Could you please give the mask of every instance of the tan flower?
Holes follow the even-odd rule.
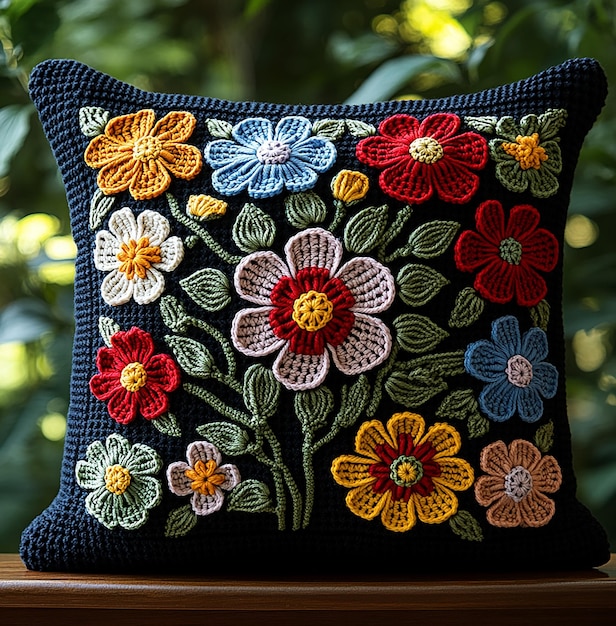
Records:
[[[540,451],[528,441],[517,439],[508,446],[502,441],[494,442],[482,450],[480,461],[480,466],[486,474],[477,479],[475,486],[476,501],[481,505],[488,507],[487,519],[490,524],[499,527],[540,527],[548,523],[555,513],[555,504],[553,500],[544,495],[544,493],[555,493],[560,487],[562,480],[561,470],[555,458],[549,455],[542,456]]]
[[[195,146],[184,144],[194,130],[196,119],[191,113],[173,111],[155,123],[155,113],[151,110],[142,110],[138,112],[113,118],[107,123],[104,133],[95,137],[87,147],[84,157],[88,166],[100,170],[97,180],[98,187],[106,194],[110,195],[129,190],[135,200],[151,199],[164,193],[171,184],[172,176],[185,180],[193,179],[202,169],[202,155]]]

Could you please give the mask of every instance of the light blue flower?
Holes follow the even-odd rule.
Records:
[[[497,319],[492,325],[491,340],[481,340],[468,346],[465,356],[465,368],[471,375],[487,383],[480,395],[479,400],[480,407],[489,418],[497,422],[504,422],[513,416],[517,411],[523,421],[531,423],[540,419],[544,410],[542,398],[554,398],[558,385],[558,372],[555,366],[544,361],[548,354],[548,344],[545,332],[534,326],[521,337],[517,318],[510,316]]]
[[[212,175],[212,184],[218,193],[233,196],[245,190],[253,198],[267,198],[278,194],[285,188],[291,192],[300,192],[312,188],[317,180],[317,175],[329,169],[336,159],[336,147],[325,138],[312,135],[312,124],[308,119],[298,116],[283,117],[274,128],[269,120],[262,118],[247,118],[232,128],[232,139],[223,139],[210,142],[204,152],[206,162],[215,170]]]

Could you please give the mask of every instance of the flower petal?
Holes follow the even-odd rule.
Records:
[[[114,529],[120,523],[118,514],[116,511],[117,497],[104,487],[99,487],[86,496],[85,504],[87,511],[99,522],[109,529]]]
[[[449,113],[436,113],[427,116],[421,123],[417,132],[418,137],[432,137],[440,141],[449,138],[457,132],[461,123],[460,119],[457,115]]]
[[[513,266],[504,261],[498,256],[494,255],[489,263],[475,276],[474,287],[480,295],[491,302],[499,304],[505,304],[511,301],[516,293],[516,286],[521,286],[523,290],[523,294],[528,291],[521,280],[517,279],[520,266]],[[535,281],[533,281],[533,295],[536,292]],[[518,290],[518,298],[521,296]]]
[[[434,193],[433,172],[431,165],[414,160],[409,156],[384,170],[379,177],[379,182],[383,190],[392,197],[401,201],[411,203],[423,203],[430,199]]]
[[[522,343],[521,354],[533,364],[537,364],[545,359],[548,355],[548,343],[546,333],[541,329],[537,327],[533,327],[525,333],[522,339]]]
[[[393,277],[390,270],[371,258],[365,257],[356,257],[344,264],[337,273],[336,277],[341,280],[350,291],[355,301],[350,311],[371,314],[386,311],[391,305],[395,297],[395,286]]]
[[[545,281],[536,271],[529,267],[524,261],[519,266],[515,266],[515,270],[512,274],[515,285],[513,291],[515,291],[517,304],[526,307],[532,307],[538,304],[547,294],[547,286]]]
[[[526,172],[529,182],[530,190],[532,195],[538,198],[546,198],[552,196],[557,192],[559,185],[558,178],[545,166],[538,170],[531,169]]]
[[[282,191],[285,185],[285,180],[282,171],[283,165],[262,163],[256,168],[248,181],[248,194],[254,198],[268,198],[278,194]]]
[[[495,344],[499,346],[510,356],[521,353],[521,340],[518,321],[516,317],[512,316],[504,316],[493,322],[491,336]]]
[[[534,528],[545,526],[552,518],[555,512],[555,505],[554,501],[538,491],[534,489],[524,499],[519,502],[520,513],[522,520],[522,526],[526,526]]]
[[[180,373],[178,367],[170,356],[166,354],[156,354],[149,359],[147,363],[147,384],[151,384],[155,385],[167,393],[174,391],[179,386],[180,380]]]
[[[498,254],[498,246],[473,231],[463,231],[455,245],[455,258],[457,267],[462,271],[473,271],[484,265],[490,263]]]
[[[518,407],[518,399],[521,389],[511,384],[505,375],[502,378],[486,385],[479,396],[479,403],[482,410],[491,420],[498,422],[503,422],[511,418]]]
[[[507,528],[513,528],[522,525],[522,517],[519,504],[509,497],[504,495],[492,505],[488,510],[486,514],[487,521],[493,526]]]
[[[112,349],[122,356],[122,360],[118,362],[124,365],[136,361],[146,363],[154,353],[155,348],[152,336],[148,333],[136,327],[133,327],[127,331],[120,331],[112,335],[111,340]]]
[[[136,443],[130,448],[130,455],[126,461],[125,466],[129,471],[132,476],[141,476],[147,474],[156,474],[161,468],[162,463],[156,452],[150,447],[144,444]]]
[[[141,236],[139,232],[136,219],[132,211],[129,207],[123,207],[123,208],[115,212],[110,216],[108,226],[111,233],[117,238],[118,242],[128,242],[132,239],[137,241]]]
[[[438,463],[441,473],[433,478],[434,483],[437,483],[455,491],[461,491],[469,489],[472,485],[474,480],[474,473],[472,468],[468,462],[463,459],[457,458],[443,457],[439,458],[437,454]]]
[[[296,160],[302,162],[304,168],[308,167],[313,170],[319,173],[323,173],[332,167],[336,159],[337,153],[334,144],[327,140],[319,137],[310,137],[310,138],[294,145],[292,149],[292,160]]]
[[[455,161],[466,168],[475,169],[483,168],[487,163],[489,156],[488,144],[482,136],[476,133],[468,132],[445,139],[442,143],[443,150],[445,158],[451,161]]]
[[[94,254],[94,264],[97,269],[103,271],[109,271],[117,269],[121,264],[116,255],[120,249],[120,243],[114,235],[104,230],[97,233]]]
[[[540,220],[540,215],[538,210],[534,207],[530,205],[517,205],[512,208],[510,212],[509,219],[505,235],[507,237],[512,237],[519,241],[526,240],[531,233],[535,233]]]
[[[397,446],[400,434],[409,435],[413,441],[418,442],[424,434],[425,424],[424,418],[417,414],[409,412],[401,412],[393,415],[387,422],[387,430],[390,436],[390,440],[395,443],[395,448]]]
[[[196,125],[196,117],[191,113],[183,111],[173,111],[168,113],[156,123],[150,134],[158,139],[162,142],[184,142],[190,137]]]
[[[480,340],[469,345],[466,351],[464,364],[467,371],[472,375],[482,381],[487,382],[491,382],[501,380],[505,375],[505,370],[508,359],[511,355],[505,353],[497,346],[492,342],[488,340]]]
[[[92,462],[84,460],[79,460],[76,465],[75,471],[77,483],[83,488],[89,490],[93,490],[105,486],[105,464],[97,461]]]
[[[232,162],[213,172],[211,180],[214,187],[219,193],[226,195],[237,195],[246,189],[252,179],[262,166],[256,158],[249,159]]]
[[[436,460],[445,457],[449,457],[455,455],[460,450],[461,444],[461,437],[457,430],[449,424],[445,423],[436,423],[430,427],[423,437],[418,442],[418,446],[426,442],[430,443],[436,452],[434,459]]]
[[[272,307],[257,308],[240,310],[235,316],[232,324],[231,335],[235,348],[247,356],[258,357],[270,354],[282,348],[287,341],[276,336],[270,323],[270,313]]]
[[[469,201],[479,188],[480,180],[478,175],[470,171],[468,167],[463,163],[445,157],[432,165],[433,169],[432,181],[438,195],[441,200],[455,204],[463,204]]]
[[[193,494],[191,501],[191,505],[194,512],[198,515],[203,516],[211,514],[220,510],[224,501],[224,494],[220,488],[216,488],[213,494],[202,494],[196,491]]]
[[[132,282],[134,283],[133,293],[133,297],[136,303],[142,305],[151,303],[158,299],[164,291],[165,285],[165,280],[163,274],[153,267],[146,270],[146,274],[143,279],[136,276]]]
[[[240,297],[253,303],[263,305],[271,305],[270,294],[283,276],[289,276],[289,271],[282,259],[272,251],[258,251],[244,258],[236,267],[234,279],[235,288]]]
[[[542,272],[550,272],[555,268],[558,262],[559,250],[558,239],[549,231],[541,228],[523,238],[523,261],[530,266]]]
[[[504,477],[501,476],[485,475],[478,478],[475,484],[475,498],[479,504],[486,507],[491,505],[504,495]]]
[[[123,387],[119,386],[107,400],[107,409],[110,416],[116,421],[121,424],[127,424],[134,420],[137,416],[138,410],[137,398],[135,394],[126,391]]]
[[[287,344],[282,348],[273,365],[273,372],[276,379],[280,382],[288,389],[296,391],[313,389],[322,384],[326,377],[329,370],[329,358],[326,351],[320,354],[298,354],[290,351]]]
[[[315,184],[318,177],[316,172],[312,169],[304,164],[303,161],[296,157],[293,157],[280,166],[280,174],[284,182],[284,185],[290,192],[295,193],[311,189]]]
[[[145,419],[150,420],[156,419],[168,411],[169,407],[169,400],[167,394],[157,385],[148,382],[146,385],[134,393],[136,394],[140,413]]]
[[[355,455],[343,455],[338,457],[332,462],[331,471],[336,483],[345,487],[351,488],[370,483],[374,483],[375,479],[370,473],[370,468],[374,461]]]
[[[132,158],[132,145],[129,144],[119,143],[115,140],[111,139],[105,135],[98,135],[91,140],[84,154],[84,160],[88,166],[97,169],[102,167],[118,159]]]
[[[285,252],[291,275],[295,277],[299,270],[312,267],[325,268],[333,275],[336,271],[342,257],[342,243],[332,234],[321,228],[312,228],[305,230],[290,238],[285,247]]]
[[[554,457],[550,455],[545,455],[539,462],[531,472],[534,489],[541,492],[554,493],[560,488],[562,481],[562,475],[560,467],[558,463]]]
[[[511,461],[511,466],[513,467],[522,466],[530,472],[533,472],[535,468],[539,463],[541,459],[541,453],[534,445],[527,441],[520,439],[516,439],[509,444],[509,457]]]
[[[394,532],[405,532],[411,529],[416,523],[417,518],[413,498],[406,501],[402,499],[397,500],[390,496],[387,500],[381,513],[381,520],[385,528]]]
[[[496,200],[489,200],[482,203],[478,208],[476,212],[476,224],[477,230],[484,238],[498,249],[501,241],[506,238],[505,221],[505,216],[503,208],[500,202]]]
[[[161,261],[153,264],[154,268],[167,272],[175,270],[184,258],[184,248],[181,238],[174,236],[169,238],[160,245],[161,255]]]
[[[289,116],[281,119],[276,126],[273,138],[278,141],[286,145],[290,146],[307,139],[312,136],[312,124],[307,118],[300,116]]]
[[[420,122],[414,117],[407,114],[396,114],[384,120],[379,126],[379,132],[383,135],[398,138],[401,140],[408,141],[409,145],[415,139],[422,136],[420,131],[421,126]]]
[[[257,162],[255,149],[239,144],[233,141],[221,139],[210,142],[206,147],[204,153],[204,157],[206,161],[212,168],[217,169],[234,164],[238,161],[242,163],[253,162]]]
[[[333,360],[337,368],[343,373],[349,375],[355,375],[373,369],[386,360],[391,351],[393,343],[389,328],[380,320],[356,312],[353,325],[349,333],[341,343],[335,346],[329,345]]]
[[[170,225],[168,220],[161,214],[148,209],[138,215],[136,221],[136,230],[134,239],[138,240],[146,236],[152,246],[160,246],[166,240],[170,233]]]
[[[393,139],[388,137],[376,136],[370,136],[360,141],[357,146],[356,150],[356,154],[359,161],[368,165],[379,169],[383,169],[391,167],[401,162],[406,163],[410,163],[409,150],[409,146],[412,139],[406,141]]]
[[[533,423],[539,420],[543,414],[544,406],[539,393],[535,385],[533,385],[517,390],[515,395],[516,401],[516,407],[521,419],[525,422],[529,423]]]
[[[249,118],[241,121],[233,127],[232,134],[236,141],[243,145],[255,150],[265,141],[273,139],[274,134],[272,124],[268,119],[262,118]]]
[[[129,189],[132,197],[136,200],[148,200],[158,196],[165,192],[170,185],[172,180],[170,175],[160,160],[153,159],[146,162],[139,162],[134,170],[134,176],[130,182]]]
[[[97,176],[97,185],[103,191],[105,195],[113,195],[127,190],[138,173],[141,166],[140,162],[134,160],[131,153],[123,156],[102,167]]]
[[[456,495],[449,489],[435,482],[433,491],[426,496],[421,496],[417,494],[412,494],[418,518],[423,522],[429,524],[435,524],[444,522],[455,514],[458,509],[458,500]]]
[[[362,424],[357,433],[355,440],[355,449],[358,454],[363,455],[378,462],[382,461],[381,457],[376,453],[376,447],[386,444],[395,449],[397,448],[397,441],[392,439],[391,435],[386,431],[384,425],[379,420],[371,420]]]
[[[480,456],[480,466],[483,471],[492,476],[498,477],[503,479],[512,469],[514,465],[511,461],[508,446],[501,440],[494,442],[483,449]]]
[[[371,484],[365,484],[351,489],[347,495],[345,500],[348,507],[355,515],[367,520],[374,519],[383,509],[390,497],[389,492],[379,493],[374,490]]]
[[[229,491],[235,487],[241,481],[241,477],[238,468],[233,464],[224,464],[219,466],[216,472],[218,474],[222,474],[225,476],[225,480],[219,486],[221,490]]]
[[[149,109],[145,109],[137,112],[116,117],[110,120],[106,126],[104,135],[121,144],[127,143],[131,144],[140,138],[149,135],[154,125],[156,116],[154,111]]]
[[[166,473],[169,490],[177,496],[187,496],[193,493],[192,486],[191,488],[192,481],[185,474],[186,470],[190,469],[189,465],[181,461],[169,464]]]
[[[195,441],[190,444],[187,449],[187,460],[190,466],[194,467],[198,461],[202,461],[204,464],[211,460],[215,461],[217,467],[222,463],[222,457],[217,447],[212,443],[205,441]]]
[[[125,438],[116,433],[115,433],[108,436],[105,442],[105,447],[108,453],[109,460],[114,464],[119,464],[125,467],[129,463],[131,454],[131,445]]]

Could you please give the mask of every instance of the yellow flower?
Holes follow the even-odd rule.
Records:
[[[138,112],[113,118],[107,123],[104,133],[95,137],[87,147],[84,158],[88,166],[100,170],[97,180],[98,186],[107,196],[128,190],[135,200],[144,200],[154,198],[165,192],[171,184],[172,176],[185,180],[193,179],[202,169],[202,155],[195,146],[184,144],[194,130],[196,119],[190,112],[171,112],[155,123],[155,113],[151,110],[142,110]]]
[[[190,196],[187,203],[187,211],[189,215],[205,220],[209,220],[224,216],[228,207],[227,203],[208,195],[201,194]]]
[[[367,176],[361,172],[348,170],[341,170],[332,181],[332,190],[334,198],[346,204],[352,204],[358,202],[366,196],[369,188],[369,180]]]
[[[436,423],[426,431],[424,419],[420,415],[406,412],[393,414],[385,426],[378,420],[367,421],[360,427],[355,440],[356,455],[342,455],[334,460],[331,469],[335,482],[351,489],[346,497],[347,507],[356,515],[369,521],[379,515],[386,529],[397,532],[409,531],[416,523],[417,519],[428,524],[442,523],[452,517],[458,510],[458,500],[454,492],[469,489],[473,483],[474,473],[468,462],[456,457],[461,445],[460,435],[450,424]]]

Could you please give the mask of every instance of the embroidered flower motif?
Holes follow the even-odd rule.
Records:
[[[168,220],[163,216],[151,210],[144,211],[135,218],[130,208],[125,207],[112,214],[109,220],[109,230],[104,230],[97,233],[94,255],[94,265],[99,270],[109,272],[102,282],[101,291],[103,299],[111,306],[123,305],[132,299],[139,304],[148,304],[158,299],[165,289],[165,279],[161,272],[170,272],[177,268],[184,256],[184,249],[181,239],[176,236],[169,237],[170,229]]]
[[[208,195],[202,194],[197,195],[190,195],[188,200],[186,209],[188,215],[195,217],[201,220],[207,221],[221,217],[225,215],[228,207],[227,203]]]
[[[103,442],[95,441],[88,446],[85,460],[78,460],[76,467],[76,477],[78,485],[90,492],[85,501],[87,511],[107,528],[113,529],[119,526],[128,530],[133,530],[142,526],[147,520],[150,510],[159,504],[162,498],[162,489],[160,481],[153,476],[161,470],[162,464],[156,450],[139,443],[132,445],[123,437],[117,434],[112,434]]]
[[[488,155],[487,142],[479,134],[472,132],[458,134],[461,123],[459,116],[445,112],[427,116],[422,122],[407,114],[397,114],[383,121],[379,127],[380,134],[363,139],[358,143],[356,151],[357,157],[361,162],[381,170],[379,182],[384,192],[396,199],[410,203],[422,203],[428,200],[435,194],[443,201],[460,204],[467,202],[479,187],[479,176],[474,172],[486,166]]]
[[[272,251],[261,251],[248,255],[235,269],[235,286],[240,297],[261,306],[238,311],[232,324],[232,339],[236,349],[249,356],[260,357],[279,352],[273,366],[274,376],[289,389],[302,390],[315,388],[323,382],[328,372],[331,358],[338,369],[345,374],[354,375],[374,368],[384,361],[391,351],[392,341],[390,332],[383,322],[371,316],[389,309],[395,295],[394,279],[389,270],[372,258],[356,257],[339,267],[342,255],[342,244],[330,233],[318,227],[300,232],[289,240],[285,248],[286,263]]]
[[[454,253],[457,267],[462,271],[478,271],[474,284],[476,291],[489,301],[503,305],[515,298],[518,305],[528,307],[536,306],[546,295],[547,287],[545,280],[538,272],[550,272],[557,266],[559,252],[557,239],[550,231],[538,227],[540,219],[539,211],[531,205],[519,205],[512,208],[507,224],[502,204],[495,200],[489,200],[480,205],[476,213],[477,232],[467,231],[462,233],[456,244]]]
[[[346,497],[346,505],[356,516],[370,520],[380,515],[382,523],[389,531],[404,532],[410,530],[418,520],[428,524],[437,524],[446,521],[458,511],[458,501],[455,492],[470,489],[475,475],[468,462],[455,456],[461,448],[461,436],[451,425],[444,423],[433,424],[426,432],[424,419],[420,415],[405,412],[393,414],[385,427],[378,419],[363,423],[357,434],[355,442],[356,455],[343,455],[334,459],[331,469],[336,483],[351,489]]]
[[[368,192],[369,188],[369,180],[367,176],[361,172],[349,170],[341,170],[334,178],[331,185],[334,198],[349,206],[358,202],[364,198]]]
[[[159,196],[169,188],[173,176],[187,181],[197,176],[202,166],[201,153],[195,146],[184,144],[192,133],[197,121],[191,113],[174,111],[169,113],[155,123],[156,116],[153,110],[142,110],[138,112],[113,118],[106,125],[104,133],[93,138],[87,148],[84,157],[88,166],[100,170],[97,180],[98,187],[108,196],[128,190],[135,200],[147,200]]]
[[[533,114],[523,117],[518,125],[511,117],[502,118],[496,125],[497,138],[490,140],[489,144],[491,157],[496,163],[496,177],[509,191],[522,192],[528,189],[534,197],[545,198],[554,195],[559,187],[558,176],[562,169],[562,159],[557,134],[566,122],[566,110],[550,110],[539,116]]]
[[[167,412],[169,405],[168,394],[174,391],[180,384],[180,369],[168,354],[154,354],[154,344],[150,334],[133,326],[128,332],[120,331],[113,334],[110,339],[112,346],[99,348],[96,361],[99,372],[90,379],[90,389],[96,398],[107,403],[108,412],[113,419],[121,424],[127,424],[136,418],[137,414],[141,414],[145,419],[152,420]]]
[[[473,376],[487,383],[480,395],[479,402],[482,411],[491,419],[497,422],[507,421],[517,411],[523,421],[531,423],[540,419],[544,409],[541,397],[552,398],[556,395],[558,384],[558,372],[555,366],[544,361],[548,354],[548,344],[545,332],[537,327],[530,328],[521,338],[517,319],[511,315],[497,319],[492,325],[491,340],[481,340],[468,346],[465,356],[465,369]]]
[[[241,480],[238,468],[232,464],[221,464],[222,458],[220,453],[216,446],[206,441],[199,441],[189,444],[187,451],[187,462],[173,462],[167,469],[167,478],[170,491],[178,496],[186,496],[191,495],[191,506],[196,515],[208,515],[217,511],[221,508],[224,501],[224,491],[231,491]]]
[[[555,458],[549,455],[543,456],[535,446],[527,441],[519,439],[514,441],[508,446],[502,441],[496,441],[482,450],[480,461],[481,469],[487,474],[478,478],[475,485],[475,494],[477,502],[482,506],[489,507],[486,514],[488,522],[494,526],[508,528],[519,527],[540,527],[546,525],[553,517],[555,510],[555,502],[544,493],[554,493],[560,488],[562,480],[561,470]]]
[[[232,130],[233,140],[221,139],[210,142],[205,149],[205,160],[215,170],[212,175],[212,184],[219,193],[234,196],[245,190],[252,198],[267,198],[278,194],[285,188],[291,192],[305,191],[313,187],[317,180],[317,175],[329,169],[336,159],[336,150],[333,143],[323,138],[312,135],[312,125],[308,119],[298,116],[283,117],[274,129],[270,121],[263,118],[250,118],[240,121]]]

